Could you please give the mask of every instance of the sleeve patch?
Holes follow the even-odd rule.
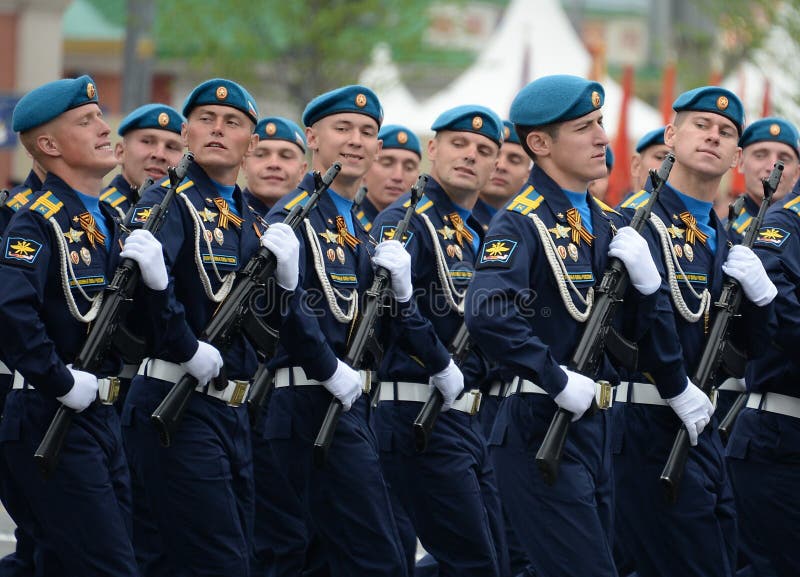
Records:
[[[505,238],[501,239],[494,239],[488,240],[482,247],[478,264],[480,268],[495,267],[501,267],[506,268],[511,265],[512,259],[518,244],[518,241]]]
[[[148,220],[151,213],[152,206],[148,206],[146,207],[137,207],[134,212],[131,218],[131,225],[140,224],[145,224]]]
[[[393,240],[396,230],[396,226],[389,226],[385,225],[381,227],[379,242],[386,240]],[[414,235],[413,231],[408,231],[403,238],[403,245],[407,246],[413,237]]]
[[[776,248],[780,248],[792,234],[790,232],[778,227],[762,227],[759,231],[754,244],[759,245],[770,246]]]
[[[15,261],[20,261],[30,265],[34,264],[41,251],[42,244],[34,240],[17,237],[10,237],[6,240],[5,257],[6,260]]]

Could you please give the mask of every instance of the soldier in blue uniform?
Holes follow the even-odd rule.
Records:
[[[198,338],[217,307],[231,289],[235,272],[244,266],[259,247],[260,222],[245,204],[236,182],[244,155],[252,151],[259,138],[253,134],[258,118],[254,99],[241,85],[226,79],[211,79],[197,86],[186,99],[182,112],[187,119],[182,131],[183,141],[196,157],[169,210],[160,233],[170,279],[166,301],[147,301],[141,312],[153,354],[143,362],[131,386],[122,414],[123,432],[132,475],[143,493],[134,495],[154,517],[160,539],[137,540],[137,559],[144,575],[248,575],[253,523],[253,482],[249,419],[242,403],[257,365],[256,351],[243,335],[236,335],[223,353]],[[197,390],[189,398],[183,419],[168,448],[161,446],[150,416],[174,384],[187,373],[198,380]],[[164,180],[145,192],[130,218],[133,225],[144,222],[152,205],[162,199],[169,180]],[[208,382],[219,374],[223,361],[228,384],[221,390]],[[293,247],[288,243],[275,252],[281,269]],[[270,237],[270,233],[261,235],[262,242]]]
[[[136,192],[149,177],[154,183],[166,178],[168,167],[177,165],[183,153],[183,144],[181,140],[181,126],[185,119],[175,109],[163,104],[146,104],[136,109],[123,119],[117,132],[123,139],[115,145],[115,152],[121,171],[103,192],[100,199],[113,207],[121,218],[125,217],[130,208],[135,205],[142,191]]]
[[[668,146],[664,144],[664,127],[662,127],[648,132],[637,142],[634,155],[631,160],[632,192],[637,192],[643,189],[647,181],[650,169],[657,170],[660,166],[669,150]]]
[[[364,177],[363,182],[369,192],[363,201],[355,214],[367,231],[371,231],[372,223],[379,213],[411,189],[418,178],[422,153],[419,140],[411,130],[402,125],[388,125],[381,127],[378,137],[383,143],[377,159]]]
[[[726,448],[728,465],[734,487],[739,524],[739,546],[752,564],[754,574],[785,577],[800,574],[800,556],[797,545],[800,534],[800,504],[796,489],[800,480],[797,464],[800,457],[800,367],[795,356],[790,350],[800,324],[800,304],[797,297],[800,280],[800,186],[796,185],[794,190],[770,209],[756,239],[754,250],[762,261],[777,290],[775,302],[776,321],[770,326],[770,334],[759,355],[748,364],[746,380],[749,393],[746,406],[739,415]]]
[[[658,330],[646,331],[654,321],[660,278],[643,238],[623,225],[622,216],[586,192],[589,182],[606,174],[605,149],[609,142],[602,125],[603,88],[598,83],[572,76],[560,75],[540,78],[524,88],[512,102],[511,117],[523,146],[534,163],[527,185],[491,222],[467,296],[465,311],[470,333],[503,372],[516,375],[496,417],[490,443],[503,502],[518,537],[538,575],[616,576],[611,550],[612,480],[610,457],[610,417],[602,410],[591,416],[582,416],[597,394],[600,407],[607,407],[608,383],[618,383],[617,371],[606,356],[602,358],[596,375],[581,375],[564,367],[574,351],[593,302],[593,289],[605,270],[608,255],[619,257],[627,266],[632,281],[622,311],[635,320],[626,333],[635,340],[658,337]],[[560,407],[575,414],[555,485],[547,486],[533,459],[556,410]],[[664,359],[664,370],[672,379],[686,383],[679,360]]]
[[[260,120],[256,128],[256,133],[259,137],[259,141],[252,153],[245,158],[243,165],[247,186],[243,192],[245,202],[258,214],[263,218],[278,201],[296,188],[308,168],[305,156],[307,145],[304,133],[297,124],[288,119],[280,117],[267,117]]]
[[[307,104],[303,117],[314,170],[323,172],[335,162],[343,164],[340,174],[296,232],[300,239],[299,282],[282,306],[283,319],[277,353],[270,365],[275,368],[275,388],[269,403],[265,435],[320,538],[332,576],[369,575],[406,576],[407,570],[379,461],[377,441],[369,425],[369,398],[361,393],[369,371],[356,372],[343,361],[357,315],[360,296],[372,284],[372,262],[390,269],[397,310],[385,323],[415,344],[415,353],[424,363],[446,365],[446,351],[429,346],[434,337],[420,316],[411,297],[410,259],[398,241],[378,244],[372,259],[373,241],[352,213],[354,195],[380,149],[378,134],[383,115],[377,96],[365,86],[351,85],[320,95]],[[333,394],[344,406],[325,465],[320,468],[312,466],[312,446]],[[306,175],[298,189],[279,202],[266,217],[269,223],[279,223],[296,204],[306,202],[314,185],[313,174]]]
[[[143,278],[142,298],[159,298],[167,284],[160,244],[148,233],[141,231],[127,238],[123,252],[117,251],[121,238],[110,208],[99,200],[103,178],[116,165],[109,137],[110,130],[99,109],[96,86],[89,76],[52,82],[35,89],[21,99],[14,110],[14,127],[27,150],[47,173],[41,192],[32,196],[28,205],[19,210],[5,231],[0,272],[4,289],[0,295],[0,318],[7,334],[0,344],[0,355],[14,372],[14,390],[9,394],[0,427],[3,454],[18,494],[5,496],[22,502],[32,513],[32,525],[24,528],[36,538],[37,575],[93,575],[138,576],[131,538],[131,505],[130,478],[124,453],[117,414],[111,405],[115,394],[113,379],[105,378],[118,372],[122,363],[116,353],[109,353],[97,375],[74,369],[71,364],[80,349],[89,324],[97,313],[103,289],[113,273],[121,255],[138,261]],[[63,444],[57,470],[45,481],[31,457],[60,403],[78,412]],[[13,514],[16,503],[10,503],[9,509]]]
[[[488,230],[490,220],[505,204],[519,192],[526,180],[530,170],[530,160],[521,145],[513,125],[509,120],[503,120],[503,141],[495,168],[487,183],[480,192],[472,212],[473,215],[483,227],[484,231]],[[481,412],[482,420],[487,413],[485,403]]]
[[[684,388],[664,387],[654,369],[656,362],[645,359],[639,363],[641,374],[632,374],[616,394],[615,423],[615,473],[619,537],[634,560],[639,576],[685,575],[689,576],[732,575],[736,569],[736,515],[720,439],[715,427],[707,427],[712,409],[708,400],[691,381]],[[713,304],[719,298],[725,274],[741,282],[744,294],[741,319],[733,327],[732,336],[739,349],[749,353],[762,348],[776,290],[757,257],[745,246],[730,246],[724,229],[712,208],[721,178],[737,162],[740,152],[738,143],[744,120],[742,103],[732,92],[716,87],[700,87],[680,95],[673,104],[676,120],[665,128],[665,143],[674,150],[676,161],[668,182],[662,190],[647,230],[652,252],[665,269],[684,366],[690,376],[696,370],[714,314]],[[658,480],[681,422],[686,425],[692,445],[675,504],[667,503]],[[650,197],[647,188],[633,195],[620,206],[627,216]]]
[[[494,475],[478,416],[480,394],[477,387],[486,376],[485,363],[474,351],[462,366],[463,374],[452,361],[434,365],[417,358],[408,341],[394,337],[385,350],[381,371],[380,403],[375,418],[382,451],[381,458],[388,479],[410,517],[424,548],[439,562],[439,575],[508,575],[508,563],[500,505]],[[474,271],[474,261],[484,231],[470,212],[493,170],[502,140],[502,122],[494,112],[482,106],[466,105],[443,112],[431,126],[436,135],[428,144],[428,155],[431,161],[431,176],[411,222],[405,244],[412,257],[412,273],[419,309],[435,331],[432,344],[443,350],[463,323],[463,296]],[[429,383],[439,389],[445,402],[425,452],[417,454],[411,425],[430,393]],[[378,215],[373,229],[382,239],[393,238],[396,224],[404,212],[408,198],[402,198]],[[472,390],[460,395],[465,381]],[[414,551],[405,551],[413,561]]]

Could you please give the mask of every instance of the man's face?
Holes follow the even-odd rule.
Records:
[[[727,118],[718,114],[701,111],[680,112],[674,123],[668,125],[665,131],[665,144],[673,148],[677,161],[690,171],[709,178],[719,178],[737,163],[740,152],[737,130],[733,122]]]
[[[605,161],[605,149],[609,141],[603,126],[602,111],[598,109],[579,118],[561,123],[555,138],[543,132],[534,131],[528,135],[529,147],[532,140],[536,140],[537,135],[542,139],[548,155],[541,159],[540,163],[546,171],[560,186],[569,190],[578,191],[585,191],[590,181],[608,176]],[[537,153],[536,148],[530,147]]]
[[[360,180],[372,166],[381,148],[381,142],[378,138],[378,123],[372,118],[363,114],[346,112],[334,114],[323,118],[305,130],[309,147],[314,153],[315,169],[327,170],[334,162],[339,162],[343,165],[339,178],[344,177],[349,180]]]
[[[103,118],[103,114],[98,105],[93,102],[67,111],[58,116],[52,123],[49,131],[52,136],[52,140],[62,159],[70,168],[83,171],[96,176],[103,177],[116,166],[116,161],[109,136],[110,128]]]
[[[521,145],[509,142],[505,142],[501,147],[495,167],[487,183],[481,191],[480,195],[491,204],[503,204],[520,191],[526,181],[530,171],[530,160]]]
[[[182,136],[187,148],[195,154],[195,162],[211,173],[237,172],[244,156],[257,141],[257,137],[253,133],[253,121],[241,111],[232,107],[219,105],[200,105],[191,111],[182,130]]]
[[[246,177],[248,190],[270,207],[285,195],[297,187],[305,172],[307,167],[303,152],[298,146],[286,140],[274,139],[268,139],[259,141],[251,153],[247,155],[243,161],[244,172]]]
[[[172,131],[150,128],[132,130],[126,133],[122,141],[116,145],[115,154],[119,163],[122,167],[122,173],[126,181],[130,184],[138,187],[149,177],[155,182],[165,177],[169,166],[177,166],[182,156],[183,148],[180,136]]]
[[[382,210],[392,203],[409,190],[415,183],[419,175],[420,157],[414,152],[409,150],[391,148],[393,149],[384,149],[379,153],[377,161],[372,166],[364,177],[364,183],[368,191],[368,198],[378,210]]]
[[[632,184],[634,191],[638,191],[644,188],[651,169],[658,170],[660,167],[666,155],[670,151],[669,147],[663,144],[656,144],[646,148],[634,156],[631,162]]]
[[[747,194],[759,205],[764,199],[762,180],[768,178],[776,161],[783,161],[785,166],[779,186],[772,198],[772,202],[776,202],[788,194],[792,189],[797,178],[800,164],[797,156],[791,147],[784,143],[772,141],[762,141],[750,145],[743,149],[739,165],[739,171],[744,175]]]
[[[431,161],[431,176],[438,181],[448,193],[459,195],[474,193],[484,188],[490,177],[499,153],[499,146],[487,137],[476,133],[460,131],[441,131],[428,144],[428,154]]]

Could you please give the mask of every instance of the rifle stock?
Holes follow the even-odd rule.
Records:
[[[718,309],[692,382],[705,393],[710,394],[716,374],[721,365],[727,347],[731,320],[737,315],[743,296],[741,285],[733,278],[727,277],[724,283],[720,299],[714,306]],[[674,504],[677,500],[679,489],[689,450],[689,437],[686,428],[682,426],[676,436],[660,479],[668,501]],[[763,180],[764,196],[758,213],[754,218],[744,237],[743,246],[752,247],[765,216],[773,195],[779,184],[784,166],[781,161],[777,161],[768,179]]]
[[[360,368],[370,340],[374,338],[374,326],[381,308],[381,303],[390,284],[390,273],[385,267],[377,267],[371,288],[364,293],[364,308],[360,322],[347,351],[344,362],[354,369]],[[313,447],[313,463],[319,468],[324,466],[343,408],[342,402],[338,398],[333,397],[327,410]],[[411,218],[421,197],[428,179],[427,175],[422,174],[411,189],[410,204],[395,230],[393,238],[402,243],[402,238],[406,235]]]
[[[104,300],[85,342],[73,364],[74,369],[95,373],[98,369],[107,349],[112,343],[120,325],[132,302],[133,294],[140,278],[140,271],[136,262],[129,258],[123,258],[115,272],[112,281],[105,289]],[[44,476],[48,477],[56,468],[60,452],[76,411],[62,404],[60,405],[34,454],[34,458]],[[177,167],[168,169],[170,187],[161,202],[153,206],[147,221],[143,228],[155,236],[163,224],[167,212],[178,187],[195,156],[190,152],[186,152]]]
[[[619,258],[610,258],[596,295],[593,308],[579,342],[568,365],[569,370],[588,376],[595,374],[604,350],[617,306],[621,301],[629,282],[629,273]],[[536,456],[536,463],[548,485],[553,485],[556,481],[569,427],[573,414],[559,407],[556,412]],[[638,232],[644,228],[663,186],[667,180],[675,159],[673,153],[668,153],[658,171],[651,170],[650,175],[653,191],[647,203],[637,209],[630,223],[631,227]],[[598,408],[595,400],[587,411],[587,416],[593,414]]]
[[[237,273],[237,278],[231,291],[215,312],[199,339],[209,343],[220,349],[226,348],[231,341],[242,329],[242,324],[246,315],[253,314],[249,306],[250,297],[273,276],[277,265],[276,256],[262,245],[243,269]],[[197,379],[187,373],[174,385],[151,415],[151,421],[157,429],[161,444],[166,447],[170,446],[172,438],[180,423],[192,393],[198,385]],[[295,230],[316,204],[321,195],[329,188],[341,169],[341,163],[335,162],[321,178],[317,173],[315,188],[305,204],[298,203],[291,210],[283,222]],[[221,372],[220,376],[210,385],[221,389],[227,384]]]

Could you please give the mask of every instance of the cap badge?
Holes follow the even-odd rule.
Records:
[[[408,141],[408,136],[406,132],[404,131],[399,131],[397,137],[398,143],[402,144],[406,144]]]
[[[355,104],[360,108],[362,108],[366,106],[367,102],[367,97],[362,93],[360,93],[356,95],[355,100]]]
[[[503,131],[504,139],[506,140],[508,139],[510,135],[510,130],[508,126],[504,127],[504,133]]]
[[[219,86],[216,90],[216,98],[219,100],[224,100],[227,98],[228,92],[227,88],[224,86]]]
[[[158,116],[157,121],[160,127],[165,127],[168,125],[169,121],[169,117],[167,113],[165,112],[161,112]]]
[[[472,125],[473,129],[478,130],[480,130],[483,126],[483,119],[479,116],[475,116],[472,120]]]
[[[89,99],[93,99],[96,95],[96,91],[95,87],[92,83],[88,83],[86,87],[86,94]]]
[[[725,96],[719,96],[716,102],[716,105],[719,110],[726,110],[729,104],[729,99]]]
[[[596,108],[600,107],[601,99],[600,95],[597,91],[593,91],[591,95],[591,99],[592,105]]]
[[[277,129],[275,124],[271,122],[267,123],[267,124],[265,128],[265,132],[268,136],[272,136],[276,134]]]
[[[770,124],[769,131],[772,136],[777,136],[780,134],[781,130],[780,126],[776,123]]]

